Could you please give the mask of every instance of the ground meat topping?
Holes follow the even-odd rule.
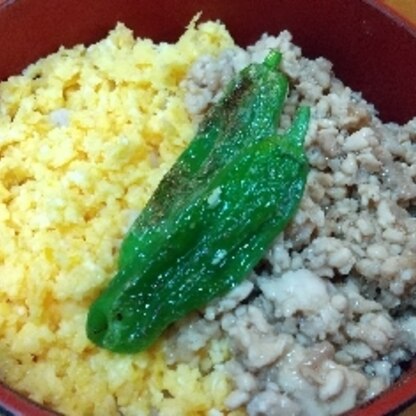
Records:
[[[402,126],[391,123],[384,124],[378,119],[374,107],[336,78],[328,61],[322,58],[313,60],[302,57],[300,49],[291,43],[291,35],[286,31],[275,37],[265,35],[253,46],[228,50],[216,59],[205,57],[196,64],[183,85],[187,93],[189,109],[196,119],[220,96],[223,87],[233,74],[248,63],[261,61],[270,48],[278,48],[283,54],[282,67],[290,79],[291,89],[279,128],[285,129],[291,122],[295,108],[301,103],[312,107],[312,121],[306,141],[307,154],[311,168],[304,197],[299,211],[283,235],[279,236],[262,261],[249,278],[228,295],[208,306],[200,319],[209,326],[213,318],[221,321],[219,336],[229,340],[232,356],[226,366],[235,387],[225,404],[232,410],[244,406],[248,415],[332,415],[339,414],[378,394],[392,383],[401,373],[400,365],[416,351],[415,285],[416,277],[416,118]]]

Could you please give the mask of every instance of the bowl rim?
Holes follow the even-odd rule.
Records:
[[[369,407],[373,412],[373,406],[376,406],[379,415],[385,415],[393,409],[395,412],[404,410],[409,406],[416,403],[416,392],[415,388],[416,376],[416,359],[404,377],[390,387],[381,394],[368,402],[345,413],[344,415],[363,416],[368,416]],[[12,416],[16,414],[36,416],[45,416],[60,415],[60,413],[53,411],[23,395],[14,390],[0,381],[0,413],[8,416]],[[416,38],[416,25],[390,5],[380,0],[360,0],[376,9]],[[0,13],[10,8],[12,8],[23,0],[0,0]]]
[[[362,0],[370,5],[384,14],[390,19],[403,28],[415,37],[416,37],[416,23],[414,23],[404,14],[399,12],[398,9],[394,8],[391,4],[387,3],[383,0]],[[416,8],[416,2],[415,5]]]

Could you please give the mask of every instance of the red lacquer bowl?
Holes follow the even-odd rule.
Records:
[[[276,34],[283,29],[289,29],[294,36],[294,41],[302,47],[304,54],[311,57],[323,56],[333,61],[336,75],[354,89],[362,91],[365,98],[376,105],[384,121],[404,122],[416,115],[416,29],[378,1],[365,0],[198,0],[82,0],[0,0],[0,79],[6,79],[9,75],[18,73],[29,64],[41,57],[56,50],[61,45],[72,46],[78,43],[90,43],[103,38],[118,20],[135,30],[136,35],[151,37],[157,41],[176,39],[193,16],[199,11],[203,11],[203,19],[220,19],[225,22],[237,42],[244,45],[253,42],[264,32]],[[416,369],[413,365],[392,388],[364,407],[349,412],[349,416],[367,416],[396,415],[416,400]],[[45,416],[54,414],[28,401],[4,386],[0,385],[0,414],[15,415]]]

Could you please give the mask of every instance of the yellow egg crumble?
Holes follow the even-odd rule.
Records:
[[[195,364],[167,366],[162,349],[163,340],[146,352],[134,355],[117,355],[97,348],[86,337],[85,324],[88,307],[115,272],[119,245],[126,230],[143,207],[160,180],[195,133],[196,126],[186,110],[181,82],[196,59],[205,54],[217,55],[234,42],[221,23],[207,22],[199,25],[191,24],[176,44],[154,43],[150,39],[137,38],[121,23],[103,41],[88,47],[79,45],[71,49],[64,48],[28,67],[23,73],[0,84],[0,379],[38,402],[69,415],[148,415],[156,408],[162,416],[223,414],[223,402],[231,388],[225,372],[217,365],[227,359],[227,346],[216,340],[210,345],[208,370],[203,371]]]

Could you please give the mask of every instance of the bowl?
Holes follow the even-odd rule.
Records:
[[[154,2],[139,0],[86,0],[82,2],[75,0],[2,0],[0,4],[0,80],[16,74],[39,58],[58,49],[62,45],[70,47],[78,43],[91,43],[104,37],[117,21],[123,22],[138,35],[161,41],[172,41],[183,31],[184,27],[197,12],[202,11],[202,19],[222,19],[239,44],[245,45],[257,39],[261,33],[267,32],[275,34],[284,29],[291,31],[297,44],[301,46],[305,55],[311,57],[324,56],[333,62],[336,75],[354,89],[362,92],[367,100],[375,104],[383,121],[405,122],[416,115],[416,72],[413,67],[416,60],[416,29],[392,9],[376,1],[311,0],[307,2],[300,0],[232,0],[228,1],[214,0],[161,0]],[[349,416],[397,414],[416,400],[416,366],[411,364],[403,376],[388,390],[367,404],[349,412]],[[0,413],[39,416],[55,414],[22,397],[7,386],[0,385]]]

